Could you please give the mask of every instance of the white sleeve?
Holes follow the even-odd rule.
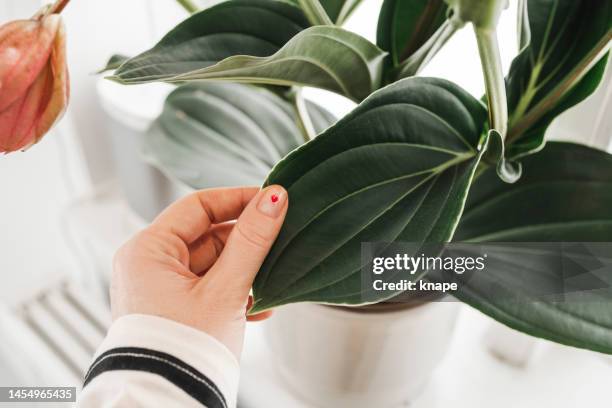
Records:
[[[236,403],[239,373],[239,364],[234,355],[221,343],[206,333],[167,319],[145,315],[129,315],[120,318],[113,323],[105,339],[95,355],[94,360],[85,378],[84,387],[77,401],[77,407],[89,408],[134,406],[132,407],[167,406],[221,408],[234,408]]]

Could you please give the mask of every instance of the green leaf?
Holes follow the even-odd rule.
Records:
[[[455,241],[488,242],[587,242],[612,240],[612,155],[583,146],[569,143],[549,142],[542,152],[523,158],[525,174],[517,183],[510,185],[500,181],[493,170],[488,171],[475,181],[462,219],[455,236]],[[540,286],[548,285],[552,288],[559,286],[558,276],[530,269],[528,278],[523,272],[526,265],[520,264],[505,270],[490,269],[461,285],[457,297],[506,325],[529,334],[573,346],[612,354],[612,292],[609,288],[612,283],[611,268],[595,271],[597,278],[607,283],[608,290],[582,292],[563,302],[546,301],[529,297],[528,285],[537,281]],[[495,287],[497,295],[493,297],[487,288]]]
[[[274,54],[294,36],[309,25],[302,11],[293,5],[279,1],[261,0],[231,0],[206,9],[189,17],[166,35],[160,42],[151,49],[129,60],[118,69],[115,74],[120,81],[126,83],[140,83],[169,80],[178,76],[213,65],[228,57],[240,54],[256,56],[268,56]]]
[[[412,78],[392,84],[375,93],[352,112],[318,137],[294,151],[275,167],[265,184],[282,184],[289,192],[290,205],[284,225],[254,284],[254,312],[289,303],[301,301],[315,301],[336,304],[363,304],[365,293],[361,287],[360,252],[362,242],[375,241],[445,242],[451,238],[462,211],[465,198],[480,156],[477,146],[484,133],[486,110],[482,104],[454,84],[440,79]],[[381,293],[369,294],[369,301],[377,301]]]
[[[546,129],[555,117],[567,109],[583,100],[596,89],[602,78],[607,58],[604,54],[609,47],[612,36],[612,3],[608,1],[594,3],[589,0],[531,0],[519,2],[519,34],[522,51],[512,64],[507,80],[508,99],[510,115],[510,128],[507,141],[512,144],[508,151],[509,157],[515,158],[532,153],[542,148]]]
[[[362,1],[363,0],[319,0],[320,4],[322,5],[330,19],[337,25],[342,25]],[[298,6],[299,0],[286,0]]]
[[[149,161],[168,175],[195,189],[222,186],[258,185],[263,182],[273,165],[289,152],[304,142],[297,125],[295,112],[289,103],[277,95],[265,89],[246,85],[222,83],[195,83],[179,87],[169,95],[162,113],[149,131],[144,141],[144,154]],[[316,131],[321,132],[335,122],[334,116],[313,103],[308,103],[307,107]]]
[[[390,53],[392,65],[396,66],[410,57],[425,44],[445,21],[448,8],[444,0],[385,0],[381,9],[378,22],[377,39],[377,45],[382,49]]]
[[[386,54],[367,40],[355,34],[337,27],[323,26],[316,26],[303,31],[294,37],[278,52],[268,57],[234,56],[226,59],[213,66],[184,73],[176,76],[162,78],[167,82],[181,82],[199,80],[217,80],[259,84],[313,86],[342,94],[356,101],[362,100],[379,87],[381,82],[383,60]],[[119,70],[113,79],[123,83],[140,83],[144,80],[126,75],[124,68],[127,64]]]

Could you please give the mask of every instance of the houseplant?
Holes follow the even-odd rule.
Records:
[[[600,82],[607,62],[612,32],[612,3],[593,4],[585,0],[526,0],[519,3],[518,33],[521,50],[506,76],[501,70],[495,27],[506,2],[497,0],[385,0],[379,17],[377,45],[339,27],[360,1],[322,0],[231,0],[196,13],[174,29],[152,49],[121,64],[110,78],[128,85],[148,82],[193,83],[178,89],[168,103],[166,114],[158,120],[157,145],[150,153],[169,172],[198,166],[204,145],[212,161],[218,155],[227,167],[242,165],[245,176],[273,165],[265,184],[278,183],[288,188],[291,204],[285,224],[255,283],[253,313],[294,302],[314,302],[348,306],[362,306],[364,294],[360,276],[360,243],[371,241],[443,242],[452,241],[610,241],[612,237],[612,155],[580,145],[545,141],[545,132],[554,118],[592,93]],[[581,302],[557,302],[531,298],[522,291],[529,282],[491,271],[490,278],[521,302],[491,297],[476,281],[465,285],[453,295],[513,329],[568,345],[612,354],[612,295],[609,291],[584,294]],[[470,23],[478,42],[487,94],[481,102],[448,80],[415,77],[458,28]],[[309,109],[299,93],[302,86],[317,87],[338,93],[360,104],[355,110],[321,133],[330,117],[315,106]],[[278,109],[273,113],[252,104],[249,111],[228,108],[242,103],[235,91],[273,100]],[[217,106],[227,106],[224,119],[197,109],[205,92],[216,92]],[[296,118],[292,133],[278,139],[279,111]],[[198,175],[183,180],[198,188],[207,184]],[[259,85],[229,87],[226,81]],[[310,110],[318,111],[319,123],[310,116]],[[210,91],[213,81],[225,90]],[[170,144],[181,154],[168,154]],[[235,133],[238,129],[260,129]],[[612,276],[602,277],[610,284]]]

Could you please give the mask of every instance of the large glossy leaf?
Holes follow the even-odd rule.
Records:
[[[539,153],[523,159],[524,175],[516,184],[507,184],[500,181],[493,170],[487,171],[475,182],[455,239],[476,242],[544,241],[579,242],[612,241],[612,155],[580,145],[551,142]],[[559,285],[558,276],[531,268],[527,277],[522,271],[530,266],[519,261],[506,269],[491,269],[462,285],[457,297],[496,319],[518,330],[561,343],[608,353],[612,353],[612,286],[612,270],[608,267],[592,273],[605,284],[607,288],[576,294],[563,303],[529,297],[529,285],[537,281],[540,286],[554,288]],[[495,287],[496,297],[488,290]]]
[[[444,242],[451,238],[461,213],[473,174],[480,157],[477,147],[482,136],[486,115],[484,106],[456,85],[440,79],[411,78],[393,84],[375,93],[351,113],[317,138],[294,151],[276,166],[267,180],[267,184],[278,183],[288,189],[291,204],[284,225],[276,242],[260,271],[254,285],[255,311],[297,301],[315,301],[336,304],[364,304],[364,290],[361,286],[360,265],[361,242],[376,241]],[[379,294],[368,294],[369,301],[381,300]]]
[[[228,57],[236,55],[269,56],[277,51],[294,36],[309,25],[301,10],[289,3],[267,0],[231,0],[206,9],[191,16],[171,31],[152,49],[129,60],[116,71],[115,75],[124,83],[138,83],[167,80],[214,64]]]
[[[295,110],[287,101],[267,90],[246,85],[222,83],[198,83],[181,86],[169,95],[162,114],[156,121],[144,140],[144,152],[147,159],[168,175],[196,189],[221,186],[261,185],[271,168],[285,155],[303,143],[303,137],[297,127]],[[315,104],[309,102],[307,106],[316,131],[321,132],[335,121],[332,115]]]
[[[594,2],[590,0],[522,0],[519,5],[519,32],[522,51],[512,64],[507,82],[510,117],[510,126],[508,140],[514,144],[508,150],[509,157],[518,157],[539,150],[544,142],[544,134],[548,126],[555,117],[565,110],[581,101],[594,91],[602,78],[606,59],[604,55],[610,44],[612,37],[612,1]]]
[[[344,23],[351,14],[362,1],[363,0],[319,0],[320,4],[322,5],[330,19],[336,24],[340,25]],[[286,0],[294,4],[299,4],[299,0]]]
[[[382,49],[390,53],[392,64],[395,66],[410,57],[425,44],[445,21],[448,7],[444,0],[385,0],[379,16],[377,36],[377,45]]]
[[[165,82],[181,82],[199,80],[215,80],[272,85],[294,85],[318,87],[342,94],[356,101],[362,100],[379,87],[381,82],[383,60],[386,54],[371,43],[358,35],[334,26],[315,26],[300,32],[275,54],[268,57],[233,56],[207,68],[199,69],[172,77],[164,77]],[[137,83],[142,81],[132,79],[120,69],[113,79],[123,83]]]

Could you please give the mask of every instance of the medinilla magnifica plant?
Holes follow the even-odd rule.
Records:
[[[13,21],[0,26],[0,153],[7,153],[26,149],[39,141],[61,118],[68,104],[69,92],[69,83],[66,59],[65,33],[63,23],[59,14],[70,0],[58,0],[53,4],[43,8],[30,19]]]
[[[497,22],[507,3],[499,0],[384,0],[379,17],[376,44],[340,27],[361,1],[357,0],[229,0],[191,15],[148,51],[125,61],[115,57],[111,79],[126,85],[160,81],[182,85],[170,96],[145,145],[148,156],[165,171],[196,188],[219,184],[250,184],[266,177],[265,184],[281,184],[288,190],[291,204],[283,229],[255,280],[253,312],[301,301],[353,306],[362,304],[360,247],[362,242],[406,242],[612,241],[612,155],[573,143],[545,142],[545,132],[554,118],[590,95],[600,83],[607,62],[612,32],[612,2],[581,0],[519,0],[518,32],[520,51],[507,73],[502,72],[496,32]],[[612,354],[612,291],[588,291],[580,302],[557,302],[529,297],[529,279],[547,283],[549,276],[492,273],[465,285],[453,295],[501,322],[524,332],[570,345]],[[456,31],[467,24],[473,29],[479,49],[486,94],[479,100],[448,80],[417,76]],[[351,113],[337,121],[320,107],[303,100],[300,91],[303,86],[320,88],[343,95],[359,104]],[[493,282],[513,299],[487,297],[485,284]],[[610,273],[599,278],[612,284]]]

